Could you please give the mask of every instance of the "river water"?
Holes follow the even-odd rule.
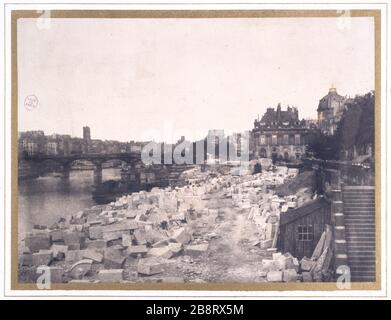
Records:
[[[83,209],[88,208],[96,204],[92,198],[93,182],[93,171],[71,171],[69,180],[51,176],[42,177],[35,179],[19,181],[18,194],[18,209],[19,219],[18,228],[19,234],[30,231],[37,224],[49,226],[57,221],[62,217],[67,218]],[[103,181],[107,180],[120,178],[120,169],[111,168],[103,170]]]

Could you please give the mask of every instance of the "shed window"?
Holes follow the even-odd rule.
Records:
[[[312,241],[313,239],[313,226],[311,225],[302,226],[298,226],[297,232],[298,234],[298,240],[301,241]]]

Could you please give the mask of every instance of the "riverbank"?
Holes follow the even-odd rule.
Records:
[[[300,191],[300,196],[277,197],[274,191],[275,187],[295,178],[299,171],[282,167],[277,167],[273,170],[254,175],[236,176],[211,172],[202,172],[196,167],[187,176],[188,185],[181,187],[160,189],[156,188],[148,192],[141,192],[122,197],[113,203],[94,207],[77,212],[69,219],[62,219],[50,226],[38,226],[24,237],[19,249],[19,282],[34,282],[38,276],[35,269],[42,264],[50,268],[53,282],[176,282],[229,282],[304,281],[300,269],[300,262],[292,256],[279,254],[276,248],[279,216],[288,210],[311,201],[313,195],[310,187]],[[272,267],[268,261],[280,261]],[[276,271],[281,278],[275,278]]]
[[[49,176],[19,181],[18,186],[18,233],[21,234],[32,230],[35,225],[40,225],[44,224],[49,226],[56,222],[62,217],[67,219],[79,211],[97,205],[91,196],[94,189],[93,171],[71,171],[69,179]],[[103,181],[120,179],[120,169],[105,169],[103,172]]]

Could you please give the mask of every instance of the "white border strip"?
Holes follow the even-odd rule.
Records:
[[[386,71],[386,29],[387,23],[386,19],[388,7],[386,3],[374,4],[360,4],[348,1],[343,4],[328,4],[324,3],[312,4],[306,3],[294,4],[292,0],[287,4],[263,3],[240,4],[234,3],[226,4],[182,4],[177,1],[167,4],[150,3],[146,4],[69,4],[53,4],[43,0],[41,4],[5,4],[2,11],[6,28],[5,33],[5,52],[6,92],[5,118],[4,122],[6,135],[5,151],[7,156],[5,166],[6,176],[5,187],[6,192],[5,213],[5,221],[0,221],[1,233],[6,226],[5,245],[5,255],[6,261],[4,277],[0,272],[1,286],[6,297],[21,298],[35,298],[44,297],[54,299],[69,297],[76,299],[82,299],[88,297],[96,299],[107,299],[107,297],[115,297],[119,299],[125,299],[129,298],[138,299],[158,298],[165,299],[174,298],[210,299],[221,297],[225,297],[233,299],[254,299],[261,298],[272,299],[277,297],[284,299],[305,297],[305,299],[328,298],[340,298],[344,299],[385,297],[387,293],[386,286],[386,267],[388,259],[386,249],[387,240],[385,231],[390,228],[389,221],[386,229],[386,183],[385,179],[387,175],[386,166],[386,129],[390,115],[386,113],[386,96],[390,91],[386,86],[386,80],[390,78]],[[382,289],[378,291],[253,291],[120,291],[113,290],[109,291],[100,290],[96,291],[79,290],[67,291],[11,290],[10,283],[11,267],[10,263],[11,251],[11,237],[10,233],[11,219],[11,166],[11,127],[10,123],[11,113],[11,59],[10,52],[11,48],[10,11],[16,9],[20,10],[89,9],[110,9],[123,10],[127,9],[140,10],[197,10],[228,9],[232,10],[247,9],[313,9],[317,10],[322,9],[340,10],[347,9],[382,9],[382,25],[381,43],[382,51],[382,75],[381,79],[382,87],[382,111],[381,128],[382,164],[381,168],[382,184],[381,190],[382,196],[381,206],[382,212],[381,218],[382,266]],[[4,266],[4,257],[2,256],[0,261]],[[0,173],[4,173],[2,165]],[[118,3],[124,0],[117,0]]]

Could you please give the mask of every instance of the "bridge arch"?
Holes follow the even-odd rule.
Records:
[[[64,163],[64,162],[57,159],[45,159],[39,162],[31,162],[29,166],[33,166],[38,169],[39,175],[40,176],[44,176],[50,173],[59,173],[63,174],[67,169],[67,163]]]
[[[76,169],[79,164],[81,165],[81,162],[85,162],[91,165],[90,170],[94,170],[96,167],[96,163],[93,161],[85,159],[74,159],[68,162],[67,161],[67,165],[72,171],[72,169]]]

